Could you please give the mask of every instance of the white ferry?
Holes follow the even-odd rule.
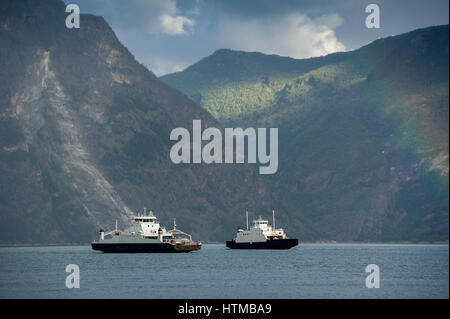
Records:
[[[231,249],[289,249],[298,245],[298,239],[292,238],[288,238],[282,228],[275,229],[275,213],[273,210],[273,226],[269,226],[268,220],[263,220],[261,216],[257,219],[253,221],[253,226],[249,229],[248,220],[248,212],[246,212],[246,229],[238,228],[237,233],[235,238],[229,241],[226,241],[226,246]]]
[[[116,229],[107,233],[102,229],[100,229],[100,240],[91,243],[93,249],[101,251],[105,253],[165,253],[188,252],[201,249],[201,242],[192,240],[192,236],[176,228],[176,222],[174,218],[174,228],[168,231],[163,227],[159,223],[152,211],[147,214],[144,208],[144,213],[133,217],[134,224],[128,232],[123,232],[118,229],[116,220]]]

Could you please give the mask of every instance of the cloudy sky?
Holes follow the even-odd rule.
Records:
[[[127,0],[66,0],[65,3],[75,3],[79,5],[81,13],[89,13],[103,16],[113,29],[123,44],[144,64],[158,76],[181,70],[221,48],[260,52],[298,58],[304,58],[323,55],[338,51],[346,51],[358,48],[380,37],[394,35],[424,27],[449,23],[449,0],[443,0],[289,0]],[[381,29],[365,28],[366,6],[371,3],[376,3],[380,6]]]

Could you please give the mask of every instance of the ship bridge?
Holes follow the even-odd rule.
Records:
[[[262,218],[261,216],[253,221],[253,228],[259,229],[266,238],[286,238],[286,236],[283,229],[281,228],[276,229],[275,226],[275,213],[273,210],[273,225],[271,226],[269,225],[268,220]]]
[[[259,218],[253,221],[254,227],[264,229],[262,228],[267,228],[268,226],[268,220],[264,220],[260,215]]]
[[[136,227],[137,233],[141,234],[145,238],[149,238],[154,239],[159,238],[161,239],[171,237],[171,235],[167,232],[165,228],[160,226],[159,222],[151,210],[148,214],[144,207],[144,211],[142,215],[135,215],[133,218]]]
[[[157,218],[154,216],[135,216],[134,219],[135,222],[142,223],[158,223]]]

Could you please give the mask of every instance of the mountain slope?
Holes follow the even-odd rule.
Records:
[[[185,93],[209,111],[225,126],[258,127],[278,127],[280,138],[279,172],[274,176],[265,176],[279,208],[287,217],[300,238],[348,241],[447,241],[449,201],[448,192],[448,69],[448,25],[418,30],[397,36],[378,40],[356,51],[303,60],[252,53],[221,50],[180,72],[164,76],[162,80]]]
[[[38,1],[2,1],[0,7],[0,160],[0,243],[86,243],[97,237],[98,227],[112,228],[117,218],[121,227],[125,227],[132,213],[143,208],[153,209],[163,224],[169,226],[175,216],[180,227],[202,240],[225,240],[233,233],[238,219],[248,206],[271,211],[271,199],[254,168],[248,165],[175,165],[170,160],[169,151],[173,142],[169,140],[171,129],[183,126],[191,131],[193,119],[201,119],[203,125],[221,127],[213,117],[181,93],[163,83],[137,61],[118,40],[112,30],[101,17],[81,15],[81,29],[66,29],[65,24],[65,4],[56,0]]]

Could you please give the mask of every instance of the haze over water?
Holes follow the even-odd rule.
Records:
[[[352,244],[301,244],[289,251],[261,251],[231,250],[222,245],[204,245],[200,251],[184,254],[105,254],[91,250],[90,246],[46,247],[22,247],[0,248],[0,298],[449,298],[449,245],[386,245]],[[77,264],[80,269],[80,289],[67,289],[64,283],[69,274],[64,271],[67,264]],[[380,269],[380,288],[367,289],[365,285],[366,274],[365,269],[368,264],[377,264]]]

